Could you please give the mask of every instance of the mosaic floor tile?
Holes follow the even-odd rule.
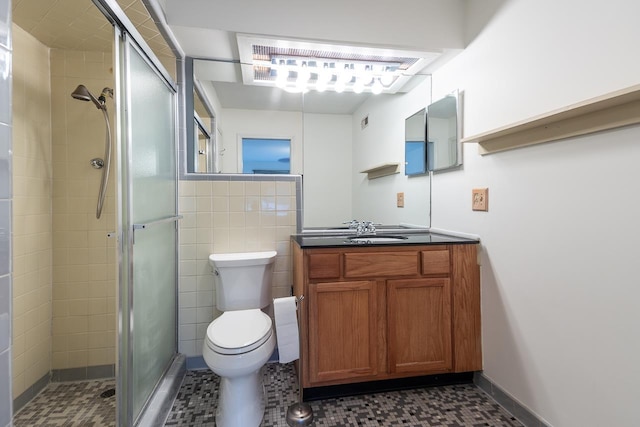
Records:
[[[116,409],[116,398],[114,394],[109,397],[100,397],[102,393],[115,387],[115,379],[107,379],[103,380],[97,380],[73,382],[51,383],[37,396],[16,414],[13,419],[14,427],[30,426],[41,426],[50,427],[61,426],[70,427],[77,426],[98,427],[115,425]]]
[[[475,427],[515,427],[521,424],[473,384],[423,388],[315,401],[310,403],[314,413],[314,427],[396,427],[400,426],[415,427],[437,426],[456,427],[466,426]],[[218,393],[219,377],[208,371],[188,371],[165,426],[215,426],[215,412]],[[292,365],[268,364],[264,369],[264,380],[266,395],[266,411],[261,427],[287,427],[285,419],[288,406],[297,401],[297,378]]]
[[[473,384],[423,388],[321,400],[310,402],[314,415],[313,427],[422,427],[431,426],[454,427],[468,426],[473,427],[514,427],[522,425]],[[99,394],[114,387],[114,380],[95,380],[89,381],[50,384],[47,388],[14,417],[14,427],[26,426],[115,426],[115,396],[103,398]],[[183,426],[188,427],[215,426],[215,412],[218,395],[219,378],[209,370],[203,371],[188,371],[165,426]],[[297,400],[297,378],[292,365],[268,364],[264,369],[264,380],[266,395],[266,412],[261,427],[286,427],[286,409]]]

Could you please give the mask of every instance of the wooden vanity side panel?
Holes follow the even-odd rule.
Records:
[[[482,369],[481,322],[481,306],[480,273],[477,257],[477,244],[472,244],[452,245],[453,251],[452,276],[454,285],[452,290],[453,300],[453,322],[454,372],[460,372],[478,371]]]
[[[293,292],[295,296],[306,295],[304,253],[301,247],[296,243],[291,241],[292,266],[293,284]],[[298,310],[297,314],[300,333],[300,337],[301,355],[299,360],[295,362],[297,372],[300,372],[300,360],[308,361],[308,299],[305,304],[303,300],[302,310]],[[308,363],[303,363],[302,370],[303,388],[308,386],[309,380],[309,370]]]
[[[344,254],[344,264],[345,262],[344,275],[345,278],[354,278],[358,277],[365,278],[378,278],[388,276],[414,276],[419,274],[418,252],[414,250],[410,251],[380,252],[371,253],[363,252],[357,252],[353,253],[349,252]]]
[[[294,295],[298,296],[300,295],[304,295],[304,276],[305,270],[304,259],[304,255],[303,251],[299,245],[292,241],[291,245],[292,263],[293,287]]]

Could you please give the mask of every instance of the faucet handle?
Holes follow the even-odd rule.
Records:
[[[358,220],[352,219],[354,220],[342,222],[342,224],[348,225],[349,229],[356,229],[358,226],[360,222]]]
[[[364,231],[371,234],[375,234],[376,230],[376,225],[380,225],[379,224],[375,224],[371,221],[364,221],[363,224],[364,227]]]

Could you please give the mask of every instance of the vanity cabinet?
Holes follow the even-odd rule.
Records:
[[[387,316],[389,372],[393,374],[411,373],[422,374],[432,372],[451,372],[452,367],[450,279],[446,278],[430,278],[425,279],[390,280],[387,283]]]
[[[365,280],[357,281],[310,283],[308,295],[309,320],[308,339],[310,348],[309,367],[310,382],[316,383],[372,377],[378,374],[377,354],[379,345],[378,332],[378,287],[376,281]]]
[[[303,248],[293,241],[292,246],[295,295],[306,295],[300,314],[304,388],[444,373],[467,372],[481,370],[479,269],[477,263],[476,244],[371,246],[319,248]]]

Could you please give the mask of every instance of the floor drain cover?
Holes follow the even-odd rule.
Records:
[[[115,388],[110,388],[100,394],[100,397],[105,398],[111,397],[115,395],[116,391]]]

